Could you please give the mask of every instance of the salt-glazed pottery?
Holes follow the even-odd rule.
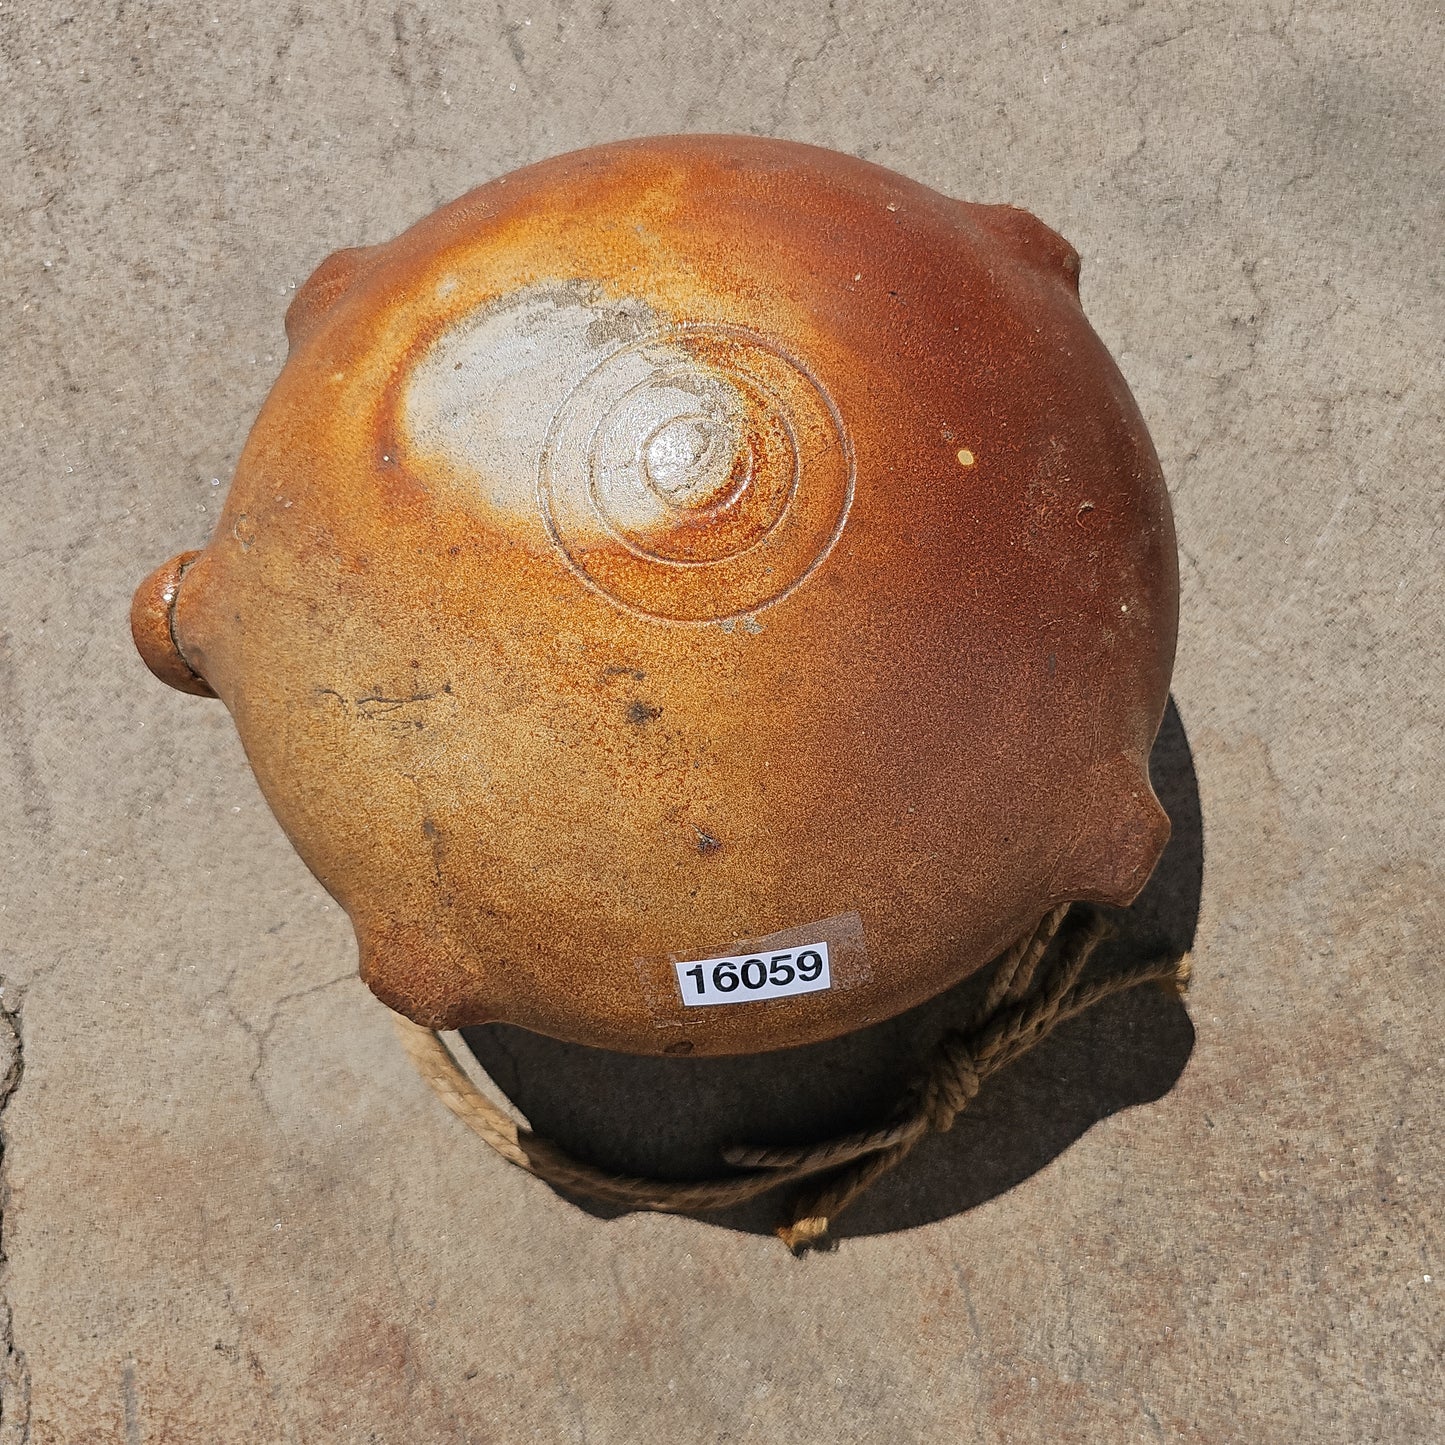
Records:
[[[964,203],[851,157],[784,141],[693,135],[602,146],[528,167],[475,190],[384,245],[333,254],[296,295],[285,320],[291,351],[244,448],[215,536],[143,582],[132,615],[141,656],[171,686],[223,699],[268,800],[305,861],[354,920],[364,980],[391,1007],[433,1028],[500,1020],[569,1040],[642,1053],[725,1054],[817,1041],[899,1013],[979,968],[1064,899],[1127,904],[1149,876],[1169,833],[1146,764],[1165,703],[1176,635],[1177,563],[1167,492],[1139,410],[1079,306],[1077,253],[1026,211]]]

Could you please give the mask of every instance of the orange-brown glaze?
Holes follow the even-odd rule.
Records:
[[[1147,782],[1147,756],[1166,698],[1175,638],[1178,578],[1168,500],[1149,438],[1122,378],[1081,313],[1072,248],[1025,212],[962,204],[857,160],[790,142],[690,136],[606,146],[536,165],[476,190],[388,244],[326,263],[292,306],[292,353],[248,440],[215,537],[187,572],[166,622],[189,663],[230,707],[266,795],[302,855],[356,922],[365,979],[393,1007],[434,1026],[500,1018],[564,1038],[642,1052],[740,1053],[821,1039],[898,1013],[980,966],[1058,900],[1130,901],[1149,875],[1169,828]],[[834,949],[834,987],[794,998],[685,1010],[669,961],[730,955],[747,942],[812,929]]]

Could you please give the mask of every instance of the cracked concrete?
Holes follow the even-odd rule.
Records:
[[[1427,0],[951,4],[846,0],[810,8],[627,0],[316,5],[116,3],[0,9],[6,379],[0,647],[0,977],[0,1445],[697,1439],[1435,1441],[1442,1359],[1439,942],[1445,916],[1441,616],[1445,291],[1445,21]],[[1140,399],[1175,495],[1185,590],[1176,695],[1198,788],[1204,856],[1190,1008],[1195,1036],[1159,1008],[1120,1011],[1061,1040],[859,1213],[836,1254],[795,1262],[748,1224],[589,1214],[501,1166],[420,1088],[354,969],[350,930],[278,834],[221,709],[155,685],[132,653],[124,622],[130,588],[155,562],[205,539],[249,423],[284,355],[280,318],[295,288],[330,249],[382,240],[466,187],[530,160],[605,138],[682,129],[770,132],[854,152],[960,196],[1029,206],[1082,252],[1084,302]],[[1008,1150],[1103,1078],[1116,1091],[1022,1169]],[[543,1048],[502,1039],[498,1067],[544,1106]],[[866,1068],[830,1054],[815,1090],[854,1088]]]
[[[2,1115],[21,1080],[24,1070],[24,1052],[20,1018],[20,1002],[0,977],[0,1270],[8,1263],[6,1227],[14,1199],[4,1164],[9,1141]],[[14,1340],[13,1315],[8,1302],[0,1300],[0,1411],[0,1445],[20,1445],[27,1439],[30,1417],[30,1372],[25,1355]]]

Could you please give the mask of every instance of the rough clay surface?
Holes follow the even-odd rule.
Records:
[[[685,1440],[1436,1441],[1442,1360],[1439,942],[1442,930],[1441,513],[1445,28],[1432,3],[906,6],[564,5],[128,5],[28,5],[1,10],[5,378],[0,704],[4,1013],[4,1212],[0,1445],[22,1442]],[[1176,697],[1199,785],[1204,861],[1188,1064],[1162,1098],[1108,1116],[989,1198],[958,1212],[909,1196],[946,1178],[921,1155],[830,1254],[795,1261],[765,1235],[688,1219],[596,1218],[500,1165],[422,1090],[355,972],[351,936],[270,821],[223,709],[156,685],[129,646],[129,591],[155,560],[204,541],[247,426],[279,363],[286,299],[326,252],[380,239],[484,177],[601,138],[683,129],[761,131],[849,149],[961,196],[1026,205],[1079,247],[1086,308],[1136,390],[1175,494],[1185,586]],[[1040,1061],[1028,1131],[1088,1086],[1063,1047]],[[1140,1037],[1106,1027],[1091,1058],[1126,1067]]]

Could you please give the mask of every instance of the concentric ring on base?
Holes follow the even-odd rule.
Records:
[[[752,614],[794,590],[827,556],[846,520],[854,483],[853,453],[839,412],[814,375],[772,340],[747,328],[698,323],[653,332],[611,353],[583,377],[560,405],[543,448],[538,495],[548,531],[572,568],[587,584],[627,610],[664,621],[707,622]]]

